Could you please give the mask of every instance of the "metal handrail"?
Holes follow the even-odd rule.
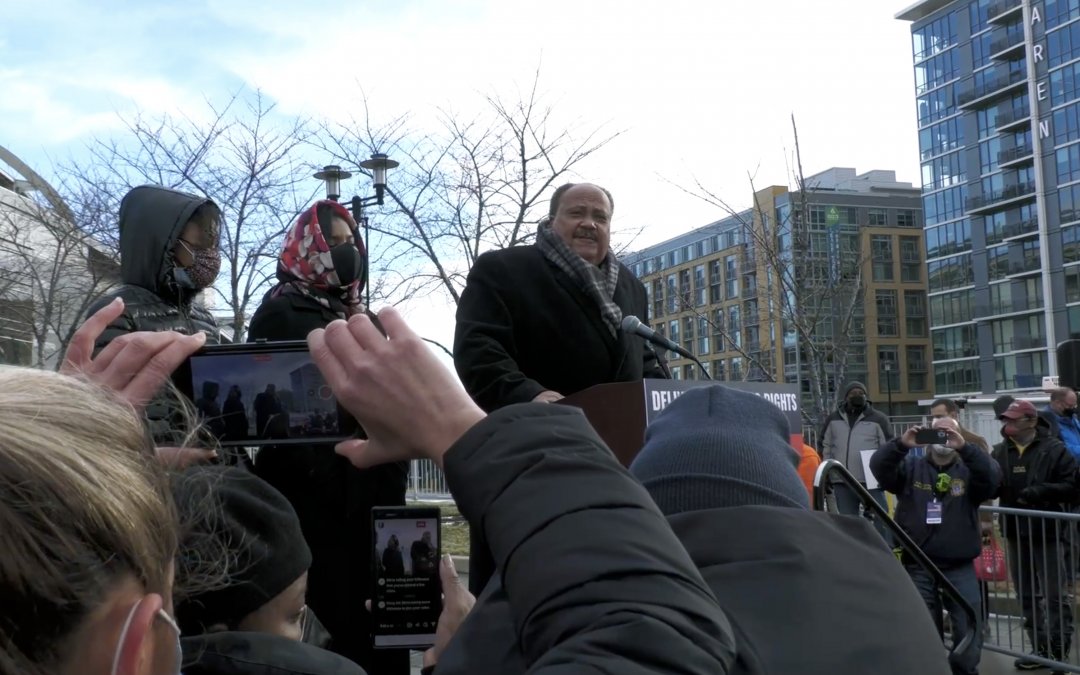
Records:
[[[872,522],[878,517],[893,534],[904,550],[924,569],[929,573],[936,583],[948,597],[958,604],[967,617],[969,629],[959,642],[953,635],[953,646],[950,654],[956,655],[966,650],[975,639],[978,620],[975,610],[911,538],[887,513],[864,486],[838,460],[825,460],[818,468],[814,481],[814,509],[824,511],[826,498],[831,484],[825,479],[837,476],[856,494],[867,512],[872,514],[866,518]]]

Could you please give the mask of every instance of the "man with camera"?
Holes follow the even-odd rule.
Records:
[[[976,621],[981,623],[981,595],[972,561],[981,553],[979,505],[997,495],[1001,482],[1000,471],[988,454],[964,439],[955,420],[945,417],[934,420],[932,428],[911,427],[899,438],[884,445],[871,457],[870,468],[880,485],[897,496],[895,520],[942,572],[975,611]],[[926,603],[940,632],[942,628],[942,604],[949,613],[955,639],[960,639],[970,629],[968,617],[952,599],[943,596],[931,575],[914,561],[905,559],[905,567]],[[980,626],[976,626],[973,641],[966,650],[953,656],[951,663],[953,674],[977,674],[983,634]],[[923,445],[928,449],[924,456],[909,455],[909,450]]]

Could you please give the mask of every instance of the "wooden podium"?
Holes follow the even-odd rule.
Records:
[[[559,400],[558,404],[570,405],[582,409],[589,422],[623,465],[628,467],[642,447],[647,424],[646,413],[646,392],[642,381],[597,385]]]
[[[575,406],[581,409],[592,426],[624,466],[629,467],[644,443],[646,428],[674,399],[689,389],[719,384],[765,397],[780,408],[788,418],[792,446],[801,451],[802,444],[801,421],[798,410],[798,398],[795,385],[772,383],[648,379],[640,381],[603,384],[594,386],[561,399],[558,404]]]

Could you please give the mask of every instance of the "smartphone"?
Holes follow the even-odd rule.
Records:
[[[915,432],[915,442],[919,445],[945,445],[948,440],[948,436],[946,432],[940,429],[926,428],[921,428]]]
[[[376,507],[372,509],[373,559],[374,580],[371,605],[374,647],[378,649],[394,648],[426,649],[434,644],[436,628],[442,607],[439,563],[441,552],[441,513],[439,507]]]
[[[338,404],[326,382],[311,359],[306,341],[285,341],[206,346],[195,353],[174,372],[173,381],[178,390],[193,402],[202,422],[223,446],[250,446],[337,442],[357,435],[359,427],[355,419]]]

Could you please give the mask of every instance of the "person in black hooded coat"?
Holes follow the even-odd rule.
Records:
[[[124,313],[107,328],[95,343],[95,354],[120,336],[137,331],[174,331],[184,334],[206,333],[206,344],[216,344],[222,341],[219,329],[213,317],[196,299],[199,293],[212,285],[218,275],[221,259],[219,244],[221,215],[218,206],[210,199],[158,186],[144,185],[133,189],[121,200],[119,226],[122,286],[96,300],[86,312],[90,316],[119,297],[124,301]],[[174,406],[160,395],[146,408],[146,415],[157,445],[172,445],[182,439],[181,425],[172,421]]]
[[[371,507],[404,505],[408,463],[396,463],[360,471],[334,452],[334,444],[319,444],[301,448],[294,446],[266,446],[256,454],[255,472],[284,494],[296,510],[313,557],[309,576],[308,601],[334,639],[329,648],[379,675],[395,675],[408,673],[408,652],[397,650],[372,650],[370,617],[364,609],[364,601],[370,597],[372,555]],[[305,340],[311,331],[358,313],[368,313],[360,301],[360,292],[366,281],[366,252],[353,217],[343,206],[331,201],[319,201],[300,216],[287,234],[278,264],[278,284],[270,290],[254,315],[248,333],[249,341]]]

